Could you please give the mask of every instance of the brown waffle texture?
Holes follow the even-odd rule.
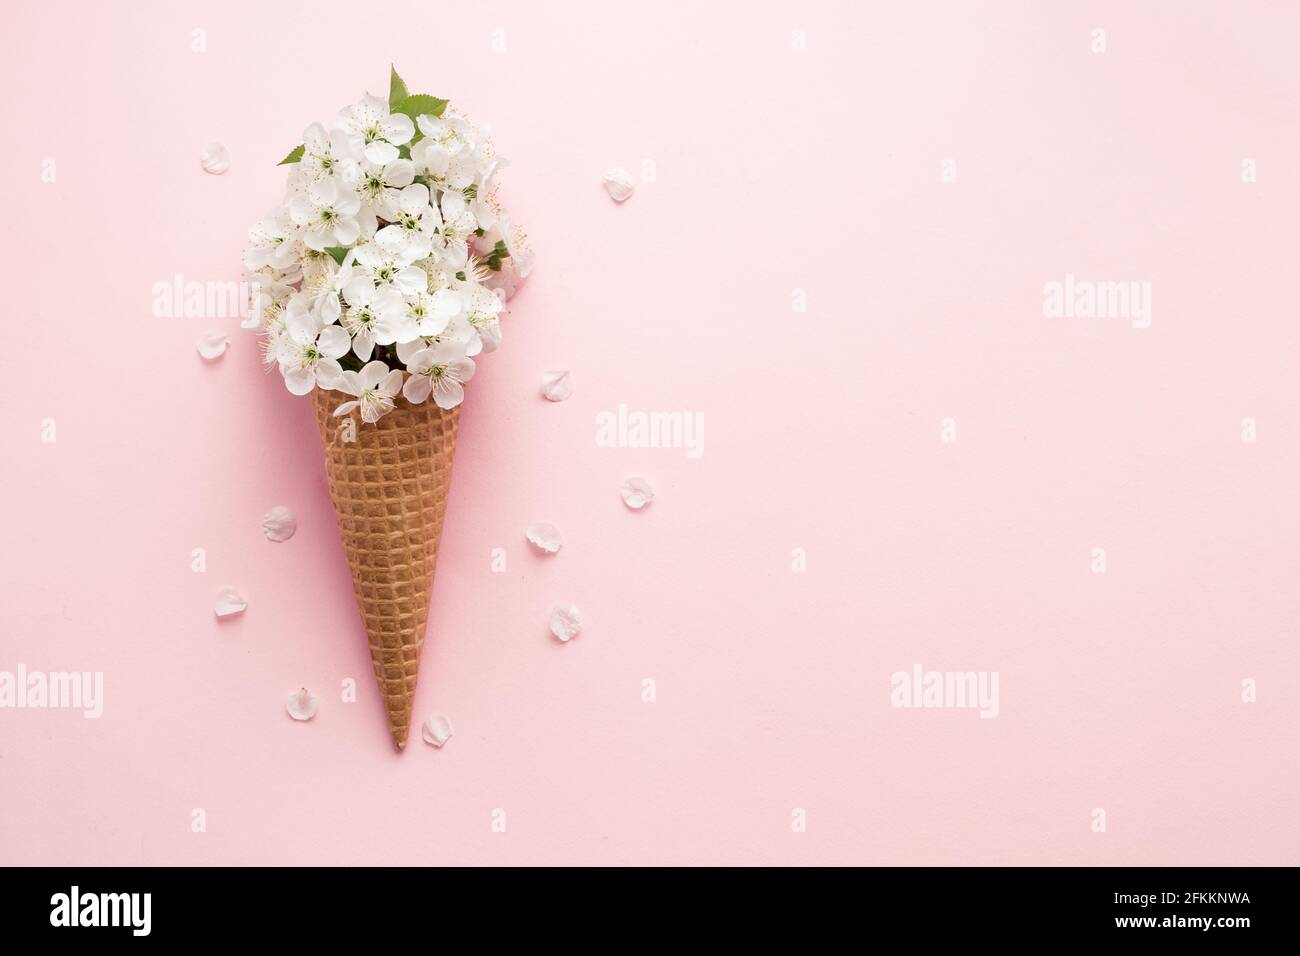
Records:
[[[332,411],[351,397],[343,392],[315,389],[313,397],[331,495],[393,741],[402,751],[409,735],[413,703],[456,442],[459,408],[444,411],[430,401],[415,406],[399,395],[396,407],[374,424],[363,423],[358,416],[335,418]]]

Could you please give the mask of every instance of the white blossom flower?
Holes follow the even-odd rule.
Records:
[[[358,190],[364,200],[369,203],[377,215],[391,222],[397,215],[400,190],[413,182],[415,173],[413,163],[406,159],[396,159],[383,165],[364,161],[362,166]]]
[[[305,196],[296,196],[290,200],[289,208],[293,221],[304,228],[304,243],[314,249],[323,250],[332,246],[349,246],[360,237],[360,227],[356,218],[360,208],[360,200],[355,192],[347,188],[341,188],[336,178],[327,178],[312,184]]]
[[[346,134],[354,150],[362,153],[370,162],[382,165],[397,159],[399,155],[398,147],[410,142],[416,129],[410,117],[400,113],[392,114],[385,100],[367,94],[361,101],[341,111],[337,117],[337,127]]]
[[[464,344],[455,342],[441,342],[436,346],[416,352],[407,364],[411,374],[403,388],[403,394],[413,404],[421,404],[431,396],[439,408],[450,409],[460,405],[464,398],[463,384],[471,379],[475,371],[475,363],[465,355]]]
[[[417,118],[418,127],[425,139],[452,154],[464,151],[473,151],[482,137],[467,118],[455,113],[445,113],[440,117],[422,115]]]
[[[356,248],[354,259],[356,274],[363,275],[381,288],[392,288],[404,294],[419,292],[427,289],[428,279],[424,270],[414,264],[415,258],[401,233],[395,234],[383,229],[376,237],[375,242]]]
[[[292,315],[286,322],[286,330],[277,338],[277,356],[287,389],[293,394],[305,395],[318,385],[323,388],[336,388],[342,369],[337,360],[347,353],[350,343],[348,334],[337,325],[326,325],[320,322],[319,315],[312,310]]]
[[[503,306],[500,298],[490,290],[476,286],[470,291],[461,293],[462,311],[455,321],[456,327],[452,332],[467,341],[467,355],[474,356],[482,352],[491,352],[495,350],[501,339],[499,317]]]
[[[344,371],[336,389],[355,396],[354,400],[345,402],[335,409],[334,416],[346,415],[359,408],[363,422],[373,423],[394,408],[395,397],[402,386],[403,372],[399,369],[390,370],[383,362],[376,361],[367,363],[359,372]]]
[[[506,213],[502,212],[499,217],[498,226],[501,240],[504,242],[508,256],[508,261],[512,266],[520,279],[527,278],[533,267],[534,255],[523,231],[515,227]]]
[[[401,319],[396,319],[403,331],[395,334],[395,340],[399,345],[411,342],[420,337],[434,337],[443,332],[451,320],[460,311],[460,296],[448,289],[432,294],[421,291],[402,295]]]
[[[399,342],[409,342],[419,337],[419,325],[417,320],[409,311],[404,297],[391,290],[380,290],[376,306],[378,313],[372,332],[374,342],[379,345],[389,346]]]
[[[244,255],[244,264],[247,269],[254,270],[269,267],[277,271],[288,272],[297,267],[301,244],[296,235],[297,231],[287,208],[281,207],[276,209],[248,230],[249,246]]]
[[[355,355],[364,362],[370,359],[377,341],[381,344],[390,344],[395,341],[404,309],[400,294],[391,288],[378,289],[368,277],[360,276],[349,281],[342,291],[349,307],[342,315],[341,324],[352,338],[352,349]],[[412,326],[409,336],[414,337],[415,330]]]
[[[474,241],[474,251],[485,257],[500,245],[504,248],[505,255],[499,260],[500,269],[492,271],[485,277],[484,284],[493,289],[500,289],[508,300],[532,271],[534,254],[524,233],[512,224],[507,214],[501,211],[494,225],[484,228],[484,234]]]
[[[245,317],[241,323],[242,327],[263,330],[269,325],[272,319],[280,317],[289,299],[296,291],[292,283],[284,280],[274,271],[263,271],[246,273],[244,280],[247,295]],[[300,277],[293,277],[293,282],[300,282]]]
[[[441,214],[437,216],[439,223],[437,227],[438,238],[437,242],[450,266],[455,269],[463,269],[468,259],[469,244],[478,225],[462,193],[448,191],[443,194],[441,201]]]
[[[426,138],[419,141],[411,150],[411,157],[418,171],[428,177],[438,188],[461,192],[474,183],[477,175],[477,166],[473,153],[464,149],[453,152],[436,141]]]
[[[309,268],[305,268],[301,289],[308,307],[318,312],[323,324],[332,324],[340,320],[342,288],[351,280],[353,274],[350,267],[340,268],[329,254],[324,254],[319,258],[311,260]]]
[[[493,318],[477,329],[479,336],[481,353],[492,353],[499,347],[502,337],[501,325],[498,319]]]
[[[473,214],[480,228],[489,233],[496,227],[500,213],[500,205],[491,190],[495,188],[491,180],[500,164],[494,160],[489,166],[480,183],[474,192],[474,196],[470,203],[470,210]]]
[[[359,152],[354,149],[345,132],[341,130],[326,131],[320,123],[314,123],[305,130],[303,138],[303,155],[296,168],[311,182],[336,176],[352,178],[356,174]]]
[[[376,241],[392,243],[401,240],[413,260],[425,258],[430,255],[436,230],[441,224],[441,219],[436,208],[430,205],[430,195],[428,187],[421,183],[413,183],[401,190],[397,203],[397,214],[390,225],[379,230],[376,234]]]
[[[259,272],[248,276],[249,301],[248,321],[242,325],[258,329],[261,337],[258,344],[265,364],[268,369],[277,362],[278,339],[286,330],[286,310],[289,299],[296,294],[292,287],[278,282]]]

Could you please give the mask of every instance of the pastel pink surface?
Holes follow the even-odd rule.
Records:
[[[742,7],[391,3],[403,26],[359,37],[349,4],[10,3],[2,53],[8,338],[3,354],[5,529],[0,669],[103,671],[105,714],[0,709],[0,864],[383,863],[1300,864],[1297,652],[1300,437],[1294,285],[1300,217],[1297,10],[1265,2],[1136,10],[1133,5],[750,3]],[[307,124],[386,84],[390,60],[415,88],[446,96],[491,128],[511,166],[501,175],[503,199],[531,235],[539,265],[468,392],[416,710],[450,716],[456,733],[444,749],[389,744],[326,488],[310,406],[260,370],[253,337],[231,319],[154,318],[155,282],[237,280],[246,227],[281,198],[281,159]],[[890,675],[913,666],[1000,672],[1001,715],[891,708]],[[1067,275],[1152,282],[1153,325],[1043,317],[1042,285]],[[705,454],[597,447],[595,418],[619,406],[704,413]],[[558,557],[536,556],[523,537],[532,520],[555,521],[566,539]],[[566,646],[547,635],[550,607],[580,606],[585,632]],[[278,503],[298,515],[299,533],[281,545],[262,537],[261,515]],[[642,513],[625,509],[618,488],[630,473],[648,476],[659,495]],[[633,170],[638,192],[619,207],[599,187],[609,165]],[[211,599],[227,583],[250,600],[243,618],[216,623]],[[575,395],[555,405],[538,394],[543,371],[571,368]],[[284,699],[302,685],[321,699],[310,724],[289,720]],[[195,355],[195,338],[227,330],[231,350],[212,366]],[[213,139],[230,148],[230,172],[206,176],[198,156]],[[1108,52],[1089,51],[1094,27],[1107,30]],[[1259,182],[1241,182],[1243,158],[1258,161]],[[1258,703],[1241,702],[1242,679],[1258,681]],[[940,442],[942,419],[956,420],[957,442]],[[1093,808],[1106,810],[1107,833],[1090,831]],[[1095,547],[1106,549],[1107,573],[1088,567]]]

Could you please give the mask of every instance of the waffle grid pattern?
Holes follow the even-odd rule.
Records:
[[[339,392],[315,390],[313,396],[330,491],[393,740],[400,751],[408,737],[429,604],[456,443],[459,408],[444,412],[431,402],[413,406],[399,395],[397,407],[372,426],[354,417],[354,441],[345,441],[348,418],[335,418],[332,411],[348,397]]]

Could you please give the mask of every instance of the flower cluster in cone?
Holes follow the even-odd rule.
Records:
[[[374,422],[393,409],[399,392],[415,405],[430,400],[445,410],[459,405],[475,367],[475,357],[498,347],[503,305],[531,268],[531,251],[496,199],[493,179],[503,164],[484,133],[442,99],[410,93],[394,69],[388,101],[369,95],[338,113],[330,127],[315,122],[282,164],[291,166],[285,202],[250,229],[245,259],[266,362],[279,370],[289,391],[302,396],[317,388],[340,392],[339,416],[358,411],[365,422]]]

